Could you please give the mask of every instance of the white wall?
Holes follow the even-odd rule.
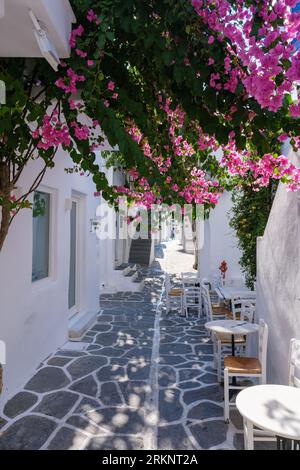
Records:
[[[128,262],[130,244],[131,240],[127,236],[127,230],[124,231],[120,226],[118,235],[116,227],[117,216],[116,211],[111,207],[107,203],[103,198],[100,198],[100,205],[97,214],[102,221],[98,232],[101,257],[101,261],[99,266],[100,292],[112,292],[128,290],[128,279],[125,280],[121,272],[115,270],[116,266]],[[99,152],[100,165],[101,169],[105,174],[110,185],[124,185],[125,179],[124,174],[121,170],[112,167],[107,169],[105,165],[105,161]],[[106,141],[103,150],[113,150]]]
[[[51,243],[51,269],[50,278],[32,283],[31,279],[32,269],[32,210],[24,210],[16,217],[0,255],[0,339],[6,343],[7,353],[7,363],[4,367],[4,388],[0,400],[3,404],[27,379],[43,359],[57,347],[62,345],[68,339],[68,304],[70,215],[65,204],[74,191],[81,197],[82,209],[80,251],[81,264],[80,271],[80,294],[79,303],[80,311],[97,311],[99,307],[99,274],[98,267],[100,259],[99,245],[96,235],[90,232],[90,219],[94,219],[98,200],[94,196],[95,186],[89,177],[65,173],[64,168],[73,166],[68,154],[60,151],[55,158],[56,165],[53,170],[48,170],[41,186],[41,190],[49,190],[53,192]],[[38,162],[32,162],[26,169],[19,186],[25,189],[38,172]]]
[[[300,223],[300,199],[298,193],[287,192],[285,185],[280,184],[277,191],[264,236],[258,239],[257,250],[257,312],[258,316],[265,319],[269,326],[268,359],[268,381],[274,383],[287,383],[288,371],[288,360],[289,342],[292,337],[300,338]],[[300,167],[300,153],[294,154],[289,147],[285,147],[285,154],[296,164]]]
[[[221,197],[215,209],[211,210],[209,219],[204,221],[204,242],[203,247],[199,253],[199,263],[200,277],[205,277],[212,283],[215,277],[219,276],[220,272],[218,268],[221,262],[224,260],[228,263],[228,270],[226,274],[226,279],[230,279],[243,282],[244,278],[239,264],[239,260],[241,255],[240,251],[237,247],[237,239],[234,231],[229,225],[229,217],[228,213],[232,207],[231,193],[225,192]]]

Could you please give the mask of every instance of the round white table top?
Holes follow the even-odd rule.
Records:
[[[255,332],[259,330],[259,325],[251,323],[245,321],[229,320],[217,320],[213,321],[205,323],[205,328],[206,328],[217,333],[226,334],[237,335],[235,334],[241,335],[245,335],[250,334]]]
[[[300,389],[295,387],[282,385],[259,385],[245,388],[237,395],[236,402],[236,406],[241,414],[255,425],[262,429],[273,433],[276,435],[290,439],[300,440]]]

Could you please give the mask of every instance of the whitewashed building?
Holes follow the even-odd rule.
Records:
[[[22,210],[14,220],[0,255],[0,361],[3,365],[3,388],[0,400],[1,405],[19,389],[47,355],[70,340],[78,340],[94,320],[99,309],[99,291],[120,290],[140,290],[142,282],[134,282],[133,274],[115,268],[129,260],[129,240],[99,239],[97,231],[99,208],[107,205],[102,199],[94,196],[96,189],[91,177],[83,176],[77,173],[67,174],[65,169],[73,166],[72,160],[66,152],[59,150],[55,157],[55,168],[48,170],[39,188],[32,196],[33,210]],[[45,57],[55,67],[55,54],[62,58],[68,57],[70,32],[75,18],[69,0],[11,0],[2,2],[4,16],[0,18],[0,57]],[[37,42],[34,32],[34,25],[29,15],[29,9],[47,32],[47,39],[55,52],[50,58]],[[40,170],[40,163],[37,159],[27,166],[18,183],[17,191],[24,193]],[[96,156],[96,162],[106,174],[110,183],[124,184],[124,174],[111,168],[106,170],[100,151]],[[114,209],[108,208],[108,222],[114,226],[117,219]],[[107,142],[102,150],[111,149]]]
[[[265,319],[269,326],[268,357],[268,381],[272,383],[279,383],[286,384],[288,379],[288,363],[290,338],[300,338],[300,193],[287,192],[286,185],[280,183],[278,187],[264,235],[258,239],[257,248],[257,311],[259,316]],[[287,144],[284,149],[284,153],[295,165],[300,166],[300,153],[295,154]]]
[[[202,238],[203,242],[200,246],[199,257],[199,267],[200,277],[208,280],[213,288],[217,286],[220,282],[220,272],[219,267],[222,261],[226,261],[228,268],[225,278],[225,283],[227,286],[244,285],[245,280],[239,262],[241,255],[238,245],[238,241],[235,232],[229,225],[230,217],[230,211],[232,207],[231,193],[225,192],[221,197],[215,209],[211,210],[209,218],[204,220],[204,228]]]

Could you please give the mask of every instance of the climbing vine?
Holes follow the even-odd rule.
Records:
[[[238,245],[242,254],[239,262],[246,279],[246,284],[249,288],[253,288],[256,280],[256,247],[257,237],[263,236],[271,209],[277,185],[278,184],[272,184],[256,193],[249,188],[237,189],[233,191],[233,207],[230,213],[230,225],[235,231],[238,241]]]
[[[214,207],[224,189],[232,189],[241,184],[255,190],[269,186],[272,181],[283,181],[290,190],[297,191],[300,185],[300,170],[279,153],[281,142],[289,138],[294,148],[298,148],[300,132],[300,105],[297,99],[297,82],[300,78],[300,54],[296,47],[300,18],[299,13],[292,10],[297,1],[245,0],[152,0],[148,2],[137,0],[71,0],[78,22],[73,29],[70,40],[71,57],[61,63],[57,74],[42,60],[0,59],[0,77],[7,85],[7,104],[0,107],[0,205],[2,209],[0,232],[0,250],[4,242],[9,226],[20,209],[31,206],[30,195],[40,183],[46,171],[54,166],[57,149],[62,147],[72,158],[75,167],[83,176],[92,175],[97,191],[113,204],[123,194],[149,208],[154,203],[204,204],[206,208]],[[113,149],[117,147],[122,156],[123,167],[134,183],[131,188],[110,186],[96,161],[95,152],[102,150],[105,137]],[[40,171],[33,177],[31,186],[21,194],[15,191],[25,167],[33,161],[38,159]]]

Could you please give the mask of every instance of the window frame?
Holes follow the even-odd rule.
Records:
[[[34,193],[37,192],[45,193],[49,195],[49,242],[48,265],[48,276],[35,280],[32,279],[33,267],[33,263],[31,266],[31,284],[33,289],[41,287],[55,280],[55,266],[56,242],[55,244],[56,222],[55,218],[57,199],[57,191],[54,189],[44,185],[40,185],[34,192],[32,195],[32,203],[34,203]],[[31,261],[33,261],[33,220],[32,221],[32,248]],[[33,214],[32,212],[31,217],[33,219]]]

